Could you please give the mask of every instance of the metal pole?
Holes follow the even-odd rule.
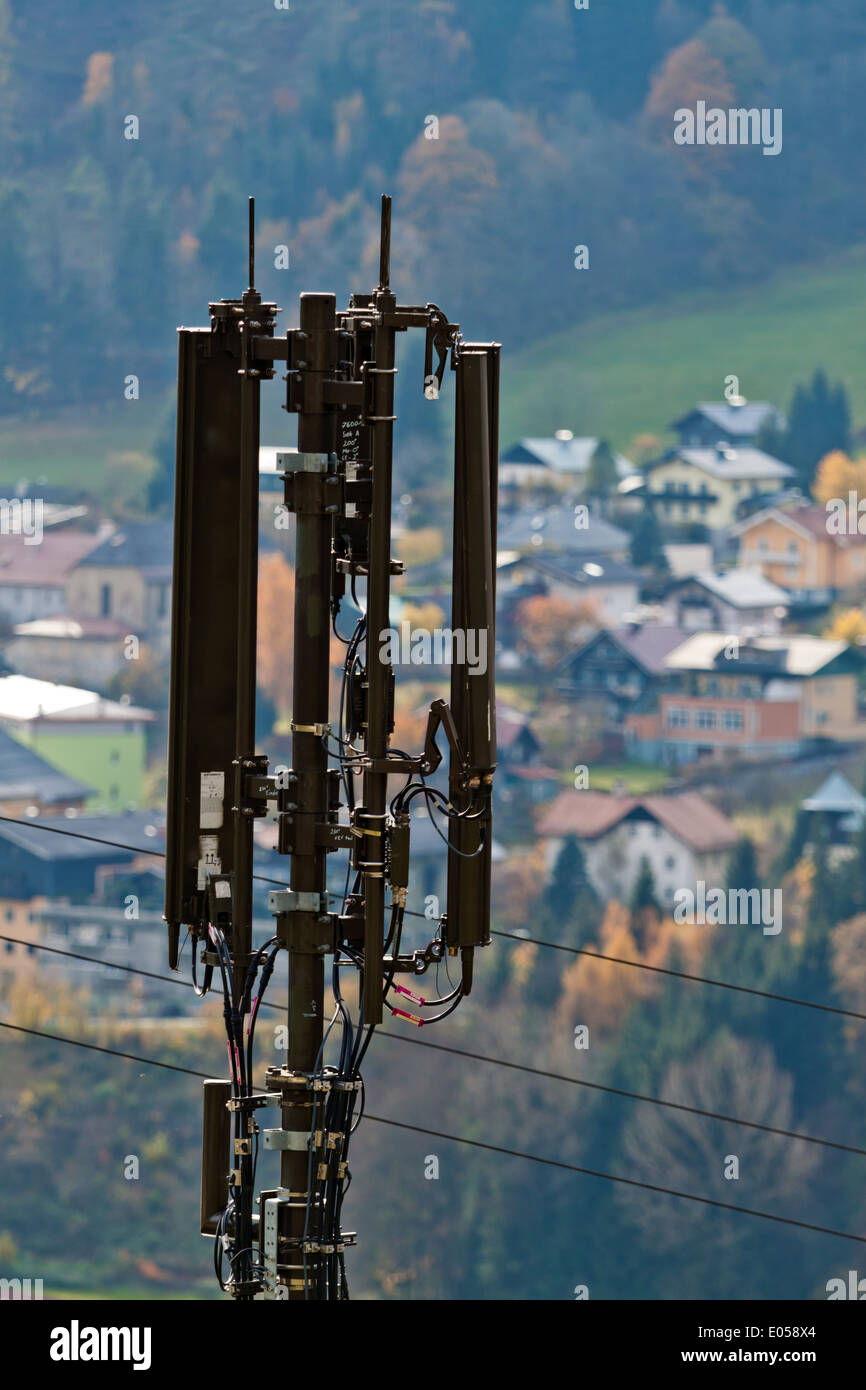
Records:
[[[293,488],[296,519],[296,578],[295,582],[292,770],[295,778],[294,845],[291,868],[291,887],[297,894],[323,894],[326,889],[326,853],[316,842],[316,825],[326,820],[328,804],[327,746],[320,730],[329,720],[331,516],[323,509],[327,461],[335,445],[335,416],[322,402],[320,386],[333,369],[336,297],[329,294],[303,294],[300,300],[300,332],[304,334],[306,409],[299,412],[298,435],[299,468],[294,475]],[[286,924],[289,961],[289,1037],[287,1067],[291,1073],[310,1073],[316,1069],[323,1036],[324,948],[320,940],[320,911],[303,908],[290,913]],[[306,1147],[281,1154],[281,1186],[292,1194],[280,1232],[291,1239],[286,1263],[296,1266],[289,1280],[289,1299],[304,1299],[309,1293],[297,1242],[304,1238],[308,1189],[309,1152]],[[313,1093],[297,1088],[294,1101],[283,1106],[283,1128],[310,1135]],[[314,1255],[306,1262],[308,1276],[319,1262]]]
[[[390,587],[393,423],[394,419],[395,329],[383,319],[397,304],[389,289],[390,199],[383,196],[380,265],[380,288],[373,297],[378,317],[373,340],[371,440],[372,488],[367,594],[367,757],[372,761],[386,759],[393,707],[393,673],[390,664],[381,658],[381,634],[389,627]],[[382,989],[380,965],[384,946],[384,837],[387,802],[387,774],[366,770],[363,781],[363,803],[368,833],[364,855],[365,919],[365,969],[362,1014],[367,1025],[382,1021]]]

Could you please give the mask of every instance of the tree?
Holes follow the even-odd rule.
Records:
[[[746,889],[759,888],[761,884],[754,842],[749,836],[744,835],[740,839],[730,855],[727,873],[727,887],[735,889]]]
[[[581,608],[566,600],[545,595],[535,595],[521,601],[517,606],[515,614],[515,623],[525,646],[543,667],[551,667],[563,656],[569,641],[581,621],[589,620],[590,614],[588,610]]]
[[[586,476],[585,487],[586,492],[590,497],[607,498],[616,488],[619,476],[615,455],[609,443],[602,438],[596,445],[591,457]]]
[[[642,513],[632,534],[630,553],[632,563],[639,568],[649,567],[663,572],[669,569],[657,518],[651,506],[647,506]]]
[[[854,644],[862,644],[866,639],[866,613],[862,608],[854,607],[838,611],[833,615],[831,623],[824,632],[822,636],[835,640],[839,640]]]
[[[648,128],[661,139],[670,140],[673,126],[673,113],[680,108],[695,108],[698,100],[705,100],[707,107],[728,107],[733,103],[734,92],[724,63],[714,56],[700,39],[692,39],[672,51],[652,81],[644,112]]]
[[[827,502],[833,499],[842,499],[847,506],[849,492],[854,492],[858,498],[866,498],[866,458],[851,459],[843,449],[834,449],[821,458],[816,473],[812,491],[816,501],[826,506]]]
[[[290,635],[287,631],[287,620],[293,611],[295,582],[294,571],[280,551],[263,556],[259,566],[257,646],[257,664],[259,683],[264,693],[273,701],[281,715],[287,715],[291,708],[293,669],[293,649]]]
[[[636,915],[647,909],[652,909],[656,914],[660,912],[653,873],[649,860],[646,856],[642,856],[638,867],[638,871],[632,891],[630,905],[632,913]]]
[[[850,444],[850,409],[846,390],[841,383],[831,386],[823,370],[818,367],[809,383],[795,388],[788,416],[787,426],[778,441],[778,456],[797,470],[799,485],[805,493],[811,490],[818,464],[825,455],[836,450],[847,452]]]
[[[744,1116],[777,1130],[794,1129],[793,1077],[778,1068],[771,1047],[723,1033],[707,1044],[696,1057],[671,1064],[660,1087],[660,1099],[696,1109],[716,1109],[722,1095],[728,1114]],[[700,1192],[719,1201],[730,1201],[732,1183],[726,1179],[725,1155],[732,1153],[731,1129],[722,1122],[686,1112],[647,1106],[637,1108],[626,1124],[623,1146],[630,1176],[659,1184],[686,1191],[696,1191],[695,1172],[701,1173]],[[819,1161],[815,1147],[781,1136],[746,1129],[737,1131],[735,1150],[742,1172],[748,1176],[750,1203],[765,1210],[796,1209],[796,1202],[806,1196]],[[616,1197],[653,1247],[660,1249],[684,1248],[686,1242],[718,1240],[717,1218],[706,1208],[685,1211],[688,1204],[671,1197],[655,1197],[651,1203],[638,1190],[624,1188]],[[741,1242],[749,1238],[748,1222],[725,1225],[725,1243]],[[738,1261],[729,1264],[727,1297],[735,1297],[741,1275]]]

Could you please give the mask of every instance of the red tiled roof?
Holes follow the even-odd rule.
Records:
[[[0,585],[28,586],[39,585],[62,587],[70,571],[87,555],[103,542],[104,537],[97,534],[63,530],[55,532],[49,529],[44,534],[39,544],[26,544],[24,536],[12,535],[0,536]]]
[[[593,839],[607,832],[637,808],[642,808],[680,840],[699,852],[733,848],[739,837],[736,826],[721,812],[697,793],[692,792],[634,797],[601,792],[568,790],[561,793],[545,809],[537,824],[537,833],[542,837],[559,837],[570,834],[586,839]]]

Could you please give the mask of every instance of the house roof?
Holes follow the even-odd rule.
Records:
[[[0,838],[40,860],[51,862],[70,860],[94,860],[105,863],[128,862],[139,852],[164,853],[164,833],[151,812],[130,812],[103,816],[40,817],[21,822],[0,821]],[[94,841],[115,841],[112,845]]]
[[[173,555],[173,537],[172,526],[169,521],[149,521],[132,523],[121,527],[83,558],[81,565],[108,567],[130,567],[149,572],[155,577],[166,572],[170,577]]]
[[[538,464],[560,474],[584,474],[588,469],[594,452],[600,442],[597,437],[578,437],[560,438],[555,437],[527,437],[510,446],[501,459],[502,463]],[[625,456],[614,450],[614,458],[620,479],[630,476],[637,472],[634,464]]]
[[[524,556],[522,561],[542,576],[570,584],[579,589],[589,589],[610,586],[639,586],[643,579],[642,573],[630,564],[610,559],[605,555],[572,556],[567,554],[547,555],[541,554]]]
[[[670,428],[679,431],[697,416],[703,418],[720,430],[719,439],[753,437],[766,422],[780,423],[782,419],[779,411],[769,402],[743,402],[738,404],[729,402],[700,402],[684,416],[673,422]]]
[[[105,699],[95,692],[58,684],[18,674],[0,677],[0,719],[16,723],[21,723],[40,718],[68,721],[150,722],[156,718],[153,712],[131,704]]]
[[[112,617],[61,614],[54,616],[31,620],[15,625],[14,632],[17,637],[45,637],[57,639],[92,639],[114,641],[123,638],[128,632],[129,624]]]
[[[678,458],[711,477],[728,481],[758,481],[765,480],[782,482],[795,475],[795,470],[790,466],[755,448],[746,446],[741,448],[727,447],[705,448],[681,447],[669,451],[649,466],[651,471]]]
[[[558,838],[571,833],[582,839],[596,839],[636,812],[647,814],[693,850],[706,852],[733,848],[740,836],[737,828],[725,815],[698,793],[690,792],[644,796],[625,796],[612,793],[569,790],[559,794],[544,811],[537,824],[537,832],[540,836]]]
[[[33,586],[62,588],[70,571],[102,543],[101,536],[92,533],[49,529],[44,532],[39,544],[26,544],[27,537],[16,535],[0,535],[0,586],[21,588]]]
[[[789,605],[790,597],[787,592],[763,576],[759,570],[737,567],[722,572],[710,571],[700,572],[676,587],[694,582],[732,607],[743,610]]]
[[[833,640],[806,634],[790,634],[786,635],[748,638],[748,647],[769,653],[781,653],[777,674],[799,677],[805,677],[815,674],[852,648],[844,640]],[[732,636],[715,632],[693,634],[666,657],[666,668],[672,670],[714,670],[719,655],[731,644]]]
[[[732,535],[740,535],[771,518],[789,530],[797,531],[819,540],[829,540],[843,548],[853,545],[866,544],[866,536],[857,531],[842,534],[832,533],[827,528],[828,515],[825,509],[804,501],[799,503],[762,508],[731,528]]]
[[[624,530],[611,524],[593,512],[589,514],[587,526],[577,529],[574,506],[558,504],[547,508],[522,507],[508,517],[503,515],[500,519],[498,549],[532,553],[538,551],[562,551],[585,554],[626,553],[630,544],[630,538]]]
[[[0,728],[0,801],[27,800],[44,804],[82,801],[94,793],[94,789],[61,771]]]
[[[840,772],[834,771],[825,780],[815,793],[801,802],[802,809],[813,812],[855,814],[861,817],[866,813],[866,798],[856,791],[848,779]]]
[[[589,639],[572,650],[562,659],[561,666],[569,666],[605,638],[612,641],[648,674],[655,675],[664,673],[666,656],[684,641],[686,634],[682,628],[670,625],[647,625],[642,627],[626,626],[615,628],[603,628],[593,634]]]
[[[686,633],[675,625],[647,625],[642,627],[625,627],[609,630],[609,634],[648,674],[661,674],[665,669],[665,659],[669,653],[682,643]]]

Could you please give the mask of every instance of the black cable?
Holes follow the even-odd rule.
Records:
[[[490,1152],[498,1153],[585,1175],[719,1208],[866,1244],[866,1237],[781,1216],[735,1205],[598,1171],[528,1153],[414,1125],[404,1122],[368,1114],[365,1118],[376,1123],[380,1123]],[[209,1074],[87,1043],[80,1040],[47,1033],[0,1020],[0,1027],[59,1042],[212,1080]]]
[[[492,929],[491,934],[503,938],[577,955],[585,955],[593,958],[703,984],[767,999],[835,1014],[866,1023],[866,1014],[833,1006],[717,980],[710,978],[613,956],[603,953],[546,941],[526,935]],[[57,828],[42,825],[37,821],[31,821],[0,815],[0,821],[40,828],[51,833],[63,834],[165,859],[165,852],[149,850]],[[264,882],[285,888],[290,886],[283,881],[253,874],[254,881]],[[422,920],[430,920],[425,913],[406,908],[403,914]],[[337,894],[328,894],[329,898],[337,900]]]
[[[640,1093],[634,1093],[621,1089],[508,1061],[429,1041],[404,1033],[393,1033],[377,1028],[378,1036],[459,1056],[472,1060],[523,1072],[544,1079],[554,1080],[664,1107],[682,1110],[705,1118],[709,1118],[859,1155],[866,1156],[866,1149],[741,1119],[731,1116],[684,1105]],[[190,981],[178,979],[174,976],[164,976],[113,962],[0,934],[0,941],[7,941],[56,954],[183,987],[191,987]],[[260,1000],[259,1007],[287,1013],[286,1006]],[[445,1002],[452,996],[447,996],[442,1000],[424,1001],[429,1004]],[[460,990],[459,984],[452,994]]]
[[[782,1224],[866,1244],[866,1236],[846,1232],[716,1200],[568,1163],[447,1133],[434,1131],[407,1123],[367,1114],[369,1120],[421,1134],[508,1156],[515,1157],[552,1167],[664,1195],[695,1202],[724,1210],[752,1216]]]

